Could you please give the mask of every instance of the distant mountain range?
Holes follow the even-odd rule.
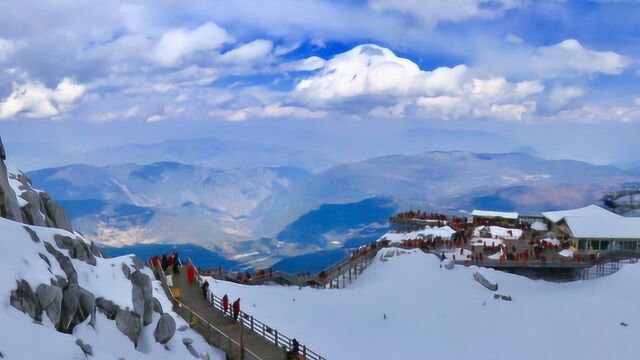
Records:
[[[39,170],[27,173],[36,187],[46,188],[67,210],[75,227],[91,238],[111,246],[133,245],[142,243],[197,244],[237,261],[271,264],[281,259],[326,250],[338,250],[370,241],[384,231],[387,217],[399,209],[418,208],[450,212],[480,208],[534,212],[581,206],[598,201],[602,193],[621,184],[640,181],[639,172],[608,166],[596,166],[581,162],[547,160],[521,153],[487,154],[456,151],[450,152],[435,151],[411,155],[391,155],[349,164],[341,164],[315,174],[298,167],[264,167],[221,169],[173,162],[159,162],[146,165],[122,164],[102,167],[77,165]]]

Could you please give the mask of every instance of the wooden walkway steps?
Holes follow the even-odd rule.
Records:
[[[172,276],[172,287],[170,288],[165,280],[165,275],[160,266],[156,266],[154,269],[162,281],[163,288],[174,304],[174,311],[189,323],[191,327],[204,337],[210,344],[225,352],[228,360],[282,360],[287,358],[287,351],[293,348],[293,339],[268,326],[247,313],[240,311],[238,321],[233,320],[231,311],[224,312],[220,298],[209,292],[206,299],[202,292],[201,285],[203,281],[202,277],[196,272],[194,284],[188,284],[187,273],[187,266],[182,266],[179,275]],[[325,358],[307,348],[304,344],[300,344],[299,359],[312,360],[326,360]]]

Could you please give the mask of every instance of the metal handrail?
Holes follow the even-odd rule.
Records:
[[[241,324],[263,338],[277,346],[281,347],[287,351],[291,350],[293,339],[274,328],[257,319],[251,315],[241,310],[238,314],[238,317],[243,320]],[[225,316],[232,316],[233,313],[229,305],[229,311],[225,312],[222,304],[222,300],[209,290],[207,294],[207,301],[212,304],[214,308],[222,311]],[[299,343],[300,351],[305,358],[309,360],[327,360],[317,353],[311,350],[305,345]],[[188,262],[194,269],[198,284],[202,284],[204,280],[202,276],[197,269],[190,258],[186,258]]]
[[[189,312],[189,316],[186,318],[178,311],[175,312],[190,324],[194,315],[199,321],[199,323],[204,324],[211,330],[212,330],[224,339],[229,346],[226,352],[223,343],[215,344],[211,344],[233,357],[233,345],[237,346],[238,352],[243,351],[253,359],[258,360],[265,360],[250,350],[245,348],[243,349],[239,343],[227,335],[221,330],[209,322],[178,299],[174,297],[165,281],[165,275],[164,271],[160,265],[151,264],[153,269],[154,267],[159,273],[160,281],[165,292],[171,299],[174,305],[174,311],[177,310],[185,309]]]

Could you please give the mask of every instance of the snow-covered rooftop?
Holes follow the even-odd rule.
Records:
[[[518,213],[516,212],[504,212],[494,211],[476,210],[472,210],[474,211],[470,214],[475,217],[497,217],[507,219],[514,219],[512,220],[518,219]]]
[[[543,212],[542,215],[553,223],[557,223],[566,217],[614,217],[620,218],[620,216],[596,205],[591,205],[576,209],[559,211]]]
[[[569,216],[564,218],[570,229],[573,236],[577,238],[624,239],[640,239],[640,218],[634,217],[624,217],[613,214],[615,216],[610,216],[606,218],[589,216]]]

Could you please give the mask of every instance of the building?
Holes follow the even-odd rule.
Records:
[[[503,223],[514,226],[518,225],[518,213],[514,212],[484,211],[486,210],[473,210],[471,214],[474,224],[484,224],[485,222],[494,223]]]
[[[571,241],[571,247],[575,250],[591,252],[597,252],[617,250],[640,250],[640,218],[634,217],[624,217],[595,205],[589,206],[577,209],[562,211],[546,212],[542,214],[550,229],[560,237]]]

